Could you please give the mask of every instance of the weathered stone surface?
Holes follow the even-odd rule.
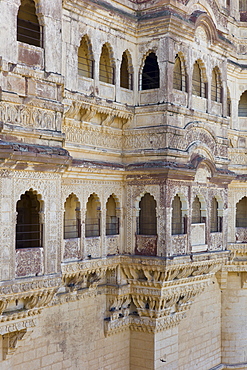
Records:
[[[42,0],[38,1],[0,0],[0,319],[0,368],[4,370],[31,369],[82,369],[155,370],[202,370],[246,367],[247,241],[246,130],[247,126],[246,69],[247,33],[244,24],[247,10],[244,1],[212,0],[122,0]],[[38,29],[39,40],[34,43],[35,33],[29,30],[27,35],[21,35],[19,18],[25,3],[34,5],[29,10]],[[26,241],[26,247],[18,248],[18,240]],[[40,247],[28,248],[37,239]]]

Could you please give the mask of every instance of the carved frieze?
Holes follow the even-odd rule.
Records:
[[[122,130],[113,129],[109,128],[102,127],[101,125],[97,125],[83,124],[78,127],[74,123],[74,121],[71,121],[71,124],[67,124],[63,126],[63,131],[66,136],[66,140],[69,142],[85,145],[88,145],[118,150],[121,150],[122,146]]]
[[[61,132],[62,114],[61,112],[57,112],[52,110],[48,110],[31,106],[25,105],[20,105],[7,102],[2,102],[0,105],[0,121],[5,124],[18,125],[27,128],[43,129]]]

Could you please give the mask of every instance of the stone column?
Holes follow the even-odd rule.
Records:
[[[121,62],[120,60],[116,60],[115,71],[115,101],[117,102],[121,102],[121,98],[120,81],[120,72]]]

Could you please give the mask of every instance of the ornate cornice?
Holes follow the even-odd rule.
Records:
[[[176,257],[172,259],[153,257],[131,256],[126,255],[72,262],[62,263],[62,274],[49,277],[35,277],[0,283],[0,332],[3,324],[20,324],[14,329],[17,339],[21,337],[31,317],[35,317],[41,313],[43,308],[53,305],[57,305],[103,294],[105,295],[108,309],[105,319],[105,334],[109,335],[126,329],[147,331],[153,333],[178,324],[185,315],[194,300],[210,283],[212,277],[227,261],[228,252],[206,253],[200,255]],[[9,333],[7,326],[3,331]]]

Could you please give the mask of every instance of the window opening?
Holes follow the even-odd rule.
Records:
[[[142,90],[154,89],[160,87],[160,76],[159,67],[155,53],[151,52],[146,58],[142,73]]]
[[[126,52],[124,52],[122,58],[122,60],[120,70],[120,87],[132,90],[133,88],[133,75],[129,70],[130,67],[129,66],[128,56],[127,56]]]
[[[218,102],[220,103],[222,99],[221,98],[221,86],[220,75],[216,68],[214,68],[212,72],[211,89],[211,100],[214,101]]]
[[[31,0],[22,0],[18,13],[17,18],[17,41],[32,45],[39,47],[42,47],[42,28],[39,23],[36,13],[35,3]]]
[[[241,95],[238,108],[238,116],[241,117],[247,117],[247,90]]]
[[[192,224],[201,223],[201,204],[198,197],[197,195],[193,202],[192,207]]]
[[[80,204],[77,197],[73,194],[71,194],[66,200],[65,204],[64,221],[64,239],[80,238],[81,234],[81,225],[80,208]]]
[[[247,4],[246,0],[240,0],[239,3],[239,11],[247,11]]]
[[[193,70],[192,81],[192,94],[198,96],[205,98],[206,96],[206,84],[202,79],[202,72],[198,62],[195,62]]]
[[[114,84],[115,82],[114,80],[115,70],[112,64],[108,47],[105,45],[103,45],[101,54],[100,58],[99,71],[99,79],[102,83],[103,82],[110,84]]]
[[[176,195],[173,200],[172,205],[172,235],[184,234],[185,232],[185,218],[183,218],[182,213],[182,203],[179,196],[177,195]]]
[[[211,206],[211,226],[210,231],[213,232],[221,232],[222,230],[222,217],[219,217],[218,212],[218,203],[215,197],[212,199]]]
[[[25,194],[22,194],[20,199],[17,203],[16,209],[17,213],[16,236],[16,249],[25,248],[35,248],[42,247],[42,236],[43,226],[40,220],[40,203],[37,198],[36,194],[31,191],[26,191]]]
[[[196,62],[194,65],[192,79],[192,94],[196,95],[197,96],[201,96],[201,71],[198,63]]]
[[[177,90],[181,90],[182,92],[182,70],[181,61],[179,57],[180,56],[176,56],[173,73],[173,88]]]
[[[87,204],[86,212],[85,229],[85,236],[88,237],[95,237],[100,236],[100,204],[98,200],[94,194],[92,194],[89,198]]]
[[[156,201],[155,201],[153,196],[152,196],[148,193],[146,193],[142,198],[139,204],[140,211],[139,212],[138,234],[141,235],[157,235],[157,229],[156,208]]]
[[[247,226],[247,197],[244,197],[237,203],[236,208],[236,227],[241,227],[246,228]]]
[[[81,41],[80,45],[78,49],[78,74],[81,76],[93,79],[94,77],[94,61],[92,55],[91,49],[88,41],[86,37],[83,37]]]
[[[215,70],[212,71],[211,89],[211,100],[213,101],[217,101],[217,76]]]
[[[227,88],[227,116],[230,117],[231,115],[231,100],[230,95],[229,88]]]
[[[108,199],[106,206],[106,235],[118,235],[119,233],[119,218],[117,217],[116,208],[116,203],[114,197],[111,195]]]

